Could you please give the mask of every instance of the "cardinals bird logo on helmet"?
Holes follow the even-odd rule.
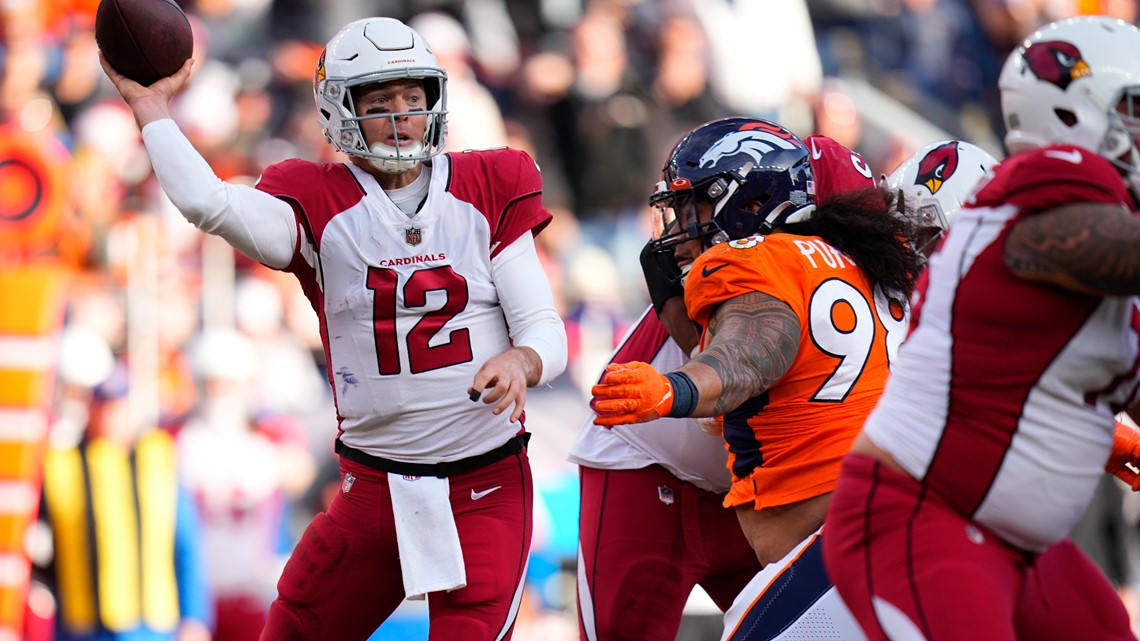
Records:
[[[1077,47],[1069,42],[1051,40],[1032,44],[1024,50],[1023,59],[1030,71],[1038,78],[1066,90],[1073,80],[1091,75],[1092,71]]]
[[[920,149],[896,168],[886,180],[888,188],[906,202],[905,208],[898,206],[895,214],[910,216],[920,231],[915,248],[923,254],[930,255],[947,228],[950,220],[970,197],[978,184],[998,161],[989,153],[967,142],[954,139],[932,143]]]
[[[932,195],[937,194],[945,182],[953,176],[958,167],[959,160],[958,141],[949,141],[934,148],[920,160],[914,184],[928,189]]]

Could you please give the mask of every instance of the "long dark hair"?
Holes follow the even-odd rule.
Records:
[[[885,188],[869,188],[833,196],[824,204],[820,205],[811,217],[805,221],[783,226],[780,231],[793,234],[818,236],[851,258],[873,282],[879,284],[888,296],[902,298],[899,303],[905,303],[912,292],[916,278],[922,267],[922,258],[914,247],[918,229],[909,216],[895,214],[892,209],[893,197]]]

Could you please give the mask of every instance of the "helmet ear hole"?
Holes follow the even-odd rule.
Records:
[[[1073,128],[1078,122],[1078,118],[1074,112],[1066,109],[1056,108],[1054,112],[1058,119],[1067,127]]]

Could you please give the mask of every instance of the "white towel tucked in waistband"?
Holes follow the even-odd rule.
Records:
[[[388,478],[395,520],[397,538],[406,599],[422,599],[428,592],[459,589],[466,586],[466,576],[462,550],[449,499],[449,482],[448,478],[405,476],[389,472]]]

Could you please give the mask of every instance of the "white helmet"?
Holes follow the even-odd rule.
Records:
[[[427,43],[419,34],[398,20],[387,18],[367,18],[350,23],[328,42],[319,59],[314,80],[314,89],[319,121],[327,139],[337,150],[347,154],[369,158],[375,167],[388,173],[401,173],[442,152],[446,133],[447,78]],[[352,88],[404,78],[418,78],[423,80],[428,106],[428,123],[423,140],[406,147],[395,147],[377,143],[367,147],[359,122],[366,119],[391,118],[395,127],[394,119],[421,111],[364,115],[356,114]]]
[[[1084,16],[1054,22],[1035,32],[1006,60],[999,79],[1003,116],[1007,130],[1005,141],[1011,154],[1055,143],[1077,145],[1095,151],[1118,166],[1125,174],[1134,191],[1140,192],[1140,156],[1133,136],[1140,133],[1140,123],[1134,102],[1140,95],[1140,29],[1124,21],[1100,16]],[[1123,97],[1128,99],[1128,114],[1120,114],[1115,110]]]
[[[905,209],[915,215],[918,226],[930,235],[921,237],[918,249],[925,254],[943,234],[951,218],[966,201],[980,181],[997,162],[993,156],[975,145],[960,140],[943,140],[925,146],[899,165],[886,179],[887,187],[893,192],[900,194],[905,201]]]

